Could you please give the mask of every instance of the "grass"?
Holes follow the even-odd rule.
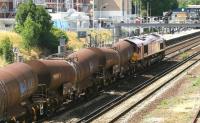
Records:
[[[192,84],[192,85],[196,87],[199,86],[200,86],[200,78],[198,78],[194,80]]]
[[[180,55],[181,57],[181,59],[185,59],[189,57],[189,54],[185,52],[184,52]]]
[[[14,32],[12,32],[0,31],[0,41],[1,41],[7,37],[9,37],[9,38],[13,44],[15,48],[16,47],[21,47],[22,45],[22,37],[18,34]]]
[[[33,48],[30,53],[29,55],[29,52],[25,49],[23,47],[23,42],[22,37],[18,34],[14,32],[0,31],[0,42],[4,40],[7,36],[13,44],[13,47],[18,47],[20,51],[20,55],[22,55],[24,59],[24,61],[28,61],[33,59],[37,59],[39,58],[39,54],[41,54],[41,50],[37,48]],[[0,58],[0,65],[1,67],[7,65],[6,61],[4,59]]]
[[[170,100],[164,99],[166,100],[162,100],[160,104],[160,107],[164,107],[168,106],[170,102],[168,101]]]
[[[179,104],[183,103],[183,100],[177,97],[173,97],[175,98],[171,98],[162,100],[158,106],[158,108],[169,108],[175,104]]]
[[[162,100],[159,106],[157,107],[160,108],[164,108],[171,107],[171,105],[176,104],[180,104],[184,101],[182,99],[174,97],[175,98],[170,99],[166,99]],[[193,78],[189,80],[192,82],[192,86],[191,86],[184,91],[184,95],[185,94],[191,93],[195,91],[195,87],[197,89],[199,89],[200,85],[200,77],[196,78],[195,79]]]
[[[188,82],[189,82],[184,91],[183,92],[166,99],[163,99],[155,109],[147,115],[144,117],[148,120],[153,122],[154,119],[151,118],[163,118],[164,122],[170,123],[174,123],[182,121],[185,123],[191,120],[193,115],[194,114],[191,114],[189,110],[192,110],[192,108],[195,103],[196,102],[192,102],[192,100],[195,101],[193,98],[190,99],[190,95],[194,95],[194,94],[198,95],[200,84],[200,77],[196,77],[198,78],[189,78]],[[187,98],[188,96],[189,98]],[[181,108],[182,107],[184,108]]]

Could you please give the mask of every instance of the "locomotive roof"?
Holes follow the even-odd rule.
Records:
[[[136,37],[126,38],[124,40],[131,42],[135,44],[139,47],[143,45],[146,45],[152,42],[156,42],[154,41],[162,43],[164,40],[161,36],[155,34],[152,34],[148,35],[136,36],[138,37],[134,36]]]

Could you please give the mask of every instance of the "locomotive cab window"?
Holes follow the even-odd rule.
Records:
[[[145,45],[144,48],[144,53],[148,53],[148,45]]]
[[[138,52],[138,50],[137,45],[133,44],[133,50],[134,52]]]
[[[160,49],[163,49],[164,48],[163,43],[160,43]]]

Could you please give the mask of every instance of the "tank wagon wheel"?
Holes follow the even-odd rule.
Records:
[[[148,69],[151,65],[151,61],[148,61]]]
[[[108,86],[109,84],[108,79],[103,78],[105,79],[102,80],[101,89]]]
[[[107,80],[111,83],[109,84],[113,84],[115,82],[113,78],[114,77],[109,77],[109,80]]]
[[[46,116],[49,117],[50,117],[55,113],[55,109],[51,108],[52,109],[47,110]]]
[[[89,88],[86,88],[85,93],[85,99],[88,99],[92,93],[92,91],[91,87],[87,87]]]
[[[7,122],[10,123],[17,123],[18,122],[15,117],[13,117]],[[2,121],[1,123],[3,123]]]
[[[87,99],[86,94],[87,96],[87,89],[84,89],[80,92],[82,93],[78,95],[78,101],[81,102]]]
[[[71,97],[74,102],[75,100],[75,103],[78,99],[78,95],[76,90],[73,90],[72,97]]]
[[[127,75],[130,76],[131,76],[132,72],[132,68],[128,67],[127,71]]]
[[[116,76],[112,77],[112,81],[115,82],[116,82],[116,77],[114,77]]]

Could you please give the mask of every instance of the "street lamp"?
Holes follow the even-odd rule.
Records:
[[[104,8],[109,4],[107,3],[103,4],[100,8],[100,21],[101,19],[101,14],[102,8]],[[100,23],[100,27],[101,29],[101,25]],[[101,24],[101,21],[100,22]]]

